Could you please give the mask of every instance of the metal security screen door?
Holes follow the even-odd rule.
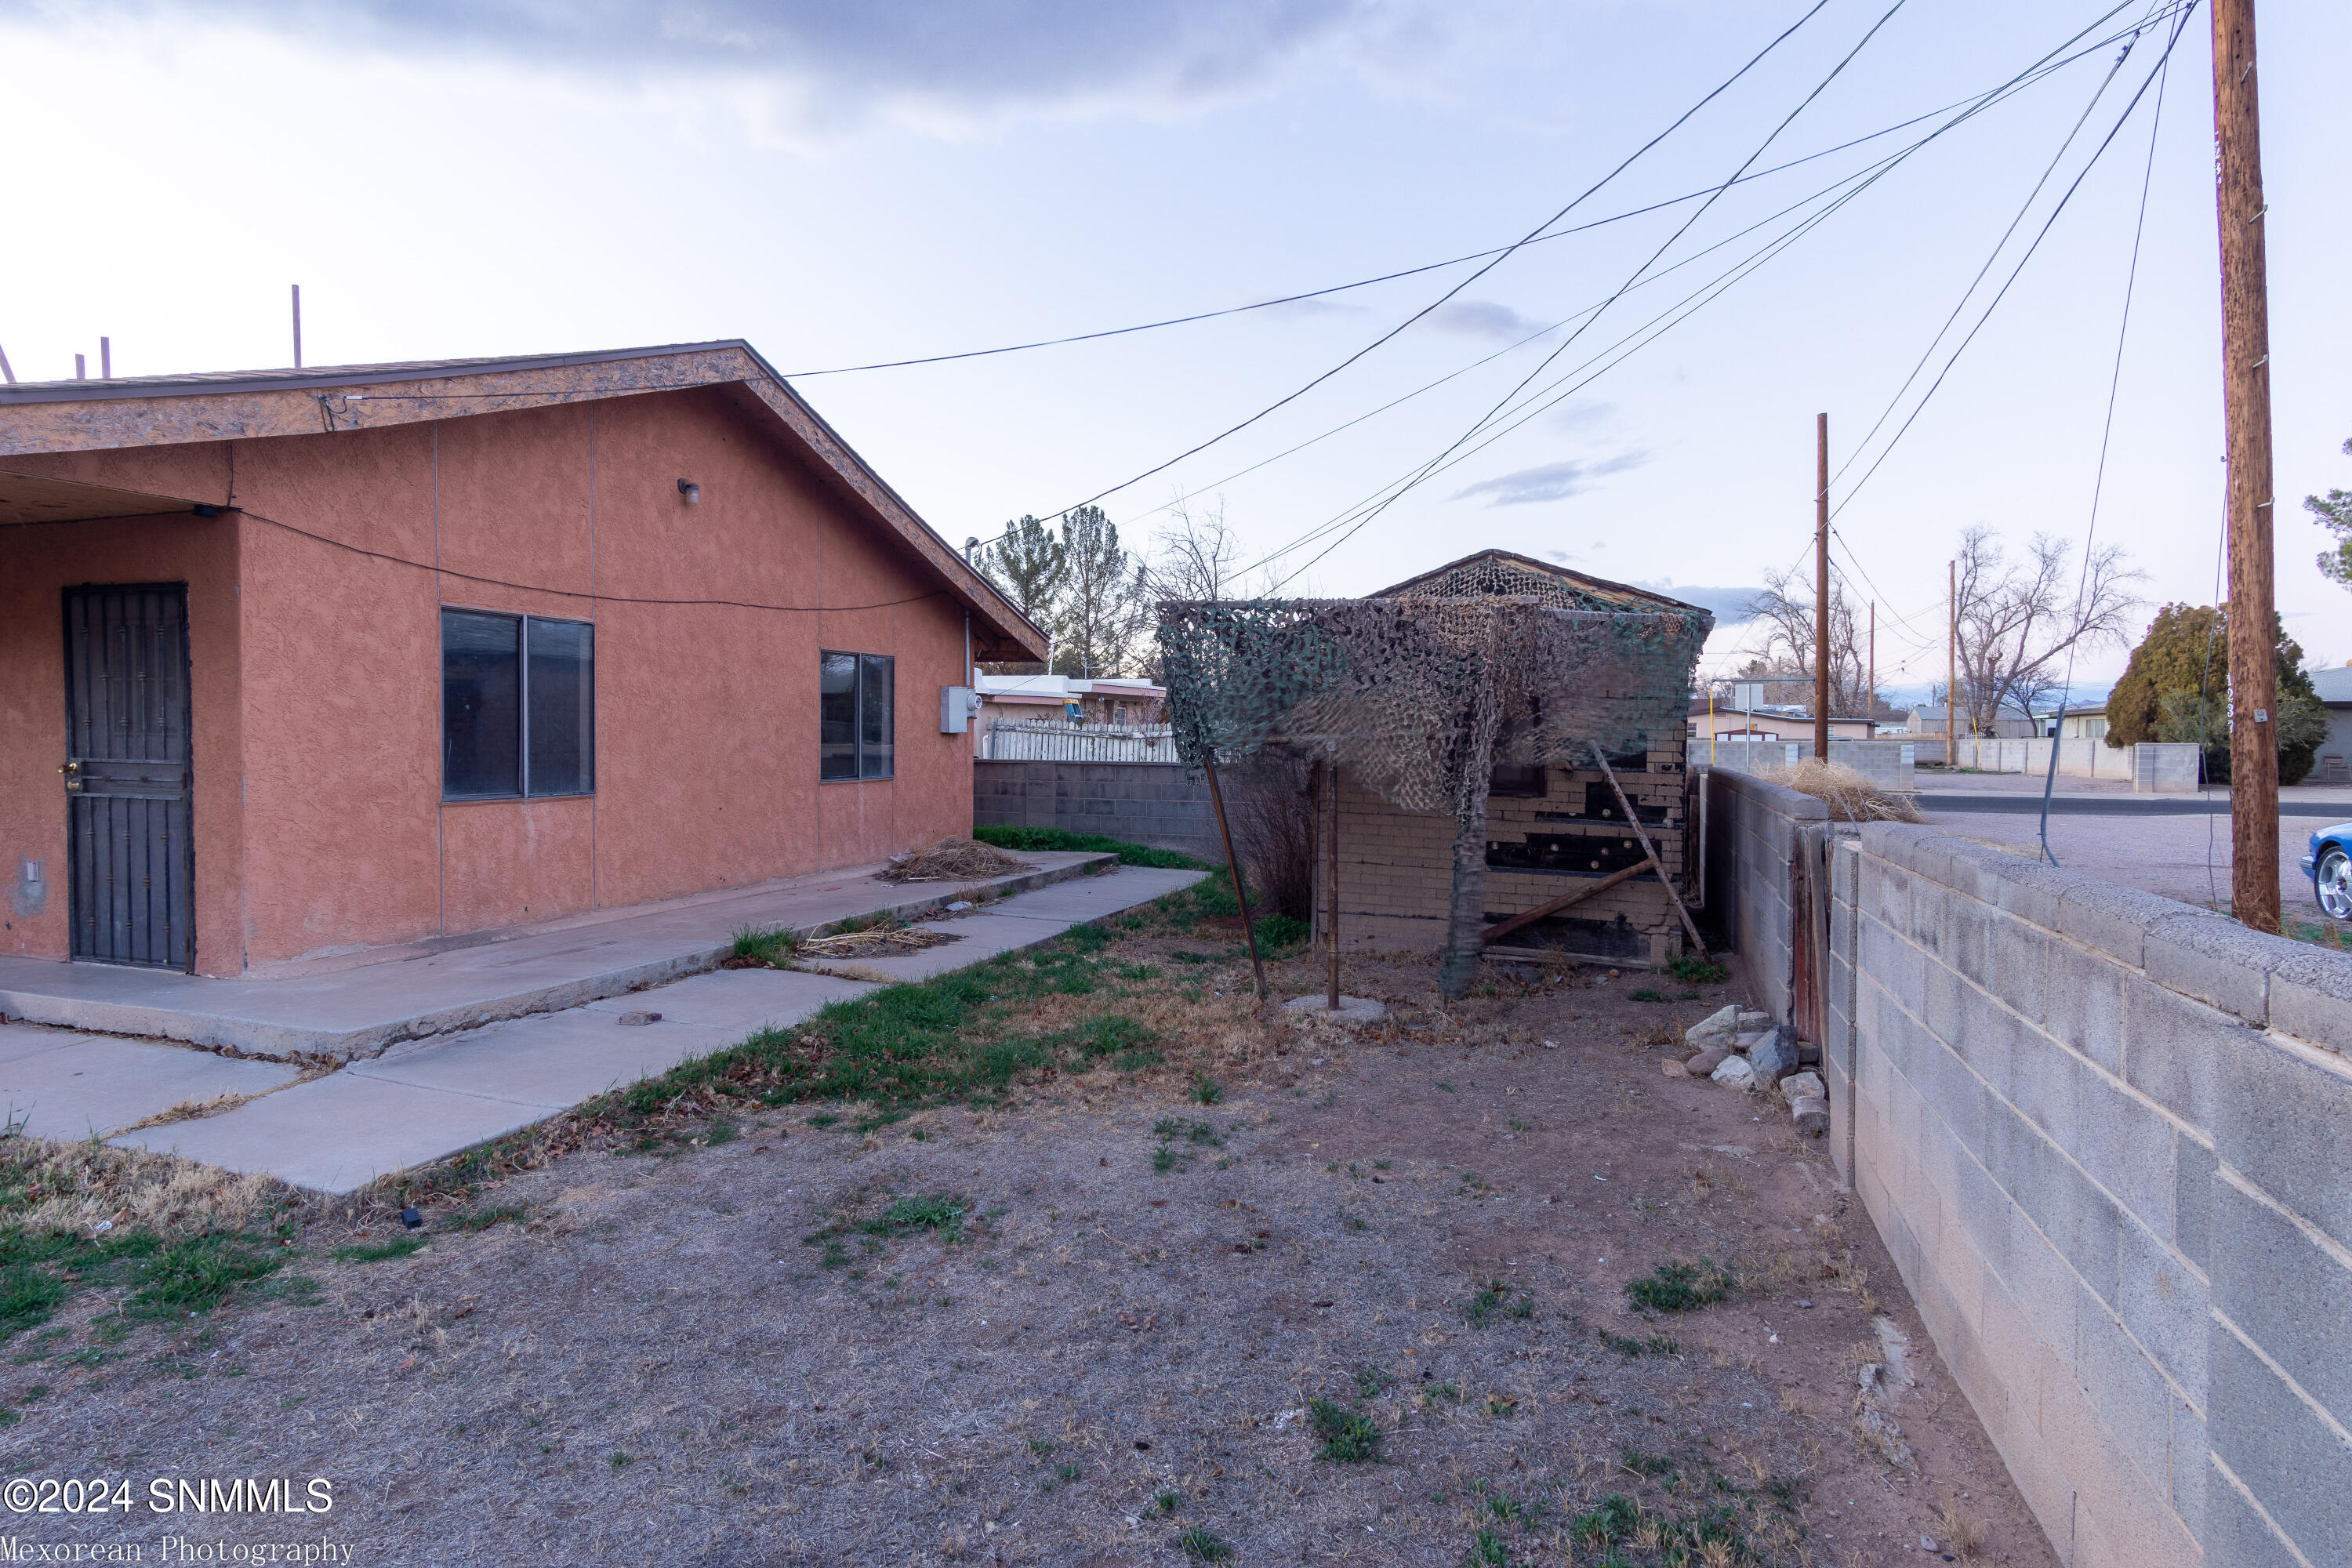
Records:
[[[184,584],[68,588],[64,598],[68,737],[63,784],[68,799],[71,956],[77,960],[188,969],[193,950],[193,853],[189,825],[191,725]]]

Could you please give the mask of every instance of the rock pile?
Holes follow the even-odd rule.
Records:
[[[1696,1054],[1668,1058],[1660,1064],[1664,1076],[1708,1079],[1729,1087],[1754,1091],[1777,1092],[1786,1104],[1799,1132],[1819,1137],[1828,1131],[1830,1113],[1825,1085],[1818,1074],[1801,1066],[1799,1040],[1793,1029],[1775,1023],[1768,1013],[1727,1005],[1685,1030],[1684,1047]]]

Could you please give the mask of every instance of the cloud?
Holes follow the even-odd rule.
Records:
[[[1564,432],[1582,431],[1605,423],[1616,414],[1618,405],[1609,401],[1572,399],[1547,416],[1544,423],[1551,428]]]
[[[523,0],[115,0],[89,7],[137,20],[232,21],[342,48],[402,54],[490,56],[517,65],[635,79],[690,78],[764,87],[793,118],[806,123],[853,121],[879,108],[918,118],[982,118],[1016,109],[1062,109],[1106,100],[1181,104],[1225,96],[1260,84],[1295,57],[1336,47],[1374,70],[1433,24],[1433,7],[1364,0],[898,0],[881,5],[835,0],[610,0],[573,6]]]
[[[1488,505],[1500,506],[1539,503],[1569,498],[1590,489],[1594,479],[1637,467],[1646,461],[1646,453],[1632,452],[1594,461],[1565,460],[1522,469],[1475,483],[1454,493],[1450,499],[1461,500],[1477,496],[1489,497]]]
[[[1454,300],[1438,308],[1428,316],[1427,323],[1439,331],[1503,342],[1516,342],[1548,330],[1548,323],[1534,321],[1498,302],[1479,300]]]
[[[1712,613],[1717,628],[1742,624],[1754,618],[1748,606],[1764,591],[1761,587],[1734,586],[1718,587],[1678,585],[1669,579],[1634,584],[1704,608]]]

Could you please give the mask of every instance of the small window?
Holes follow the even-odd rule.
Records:
[[[446,609],[442,613],[445,800],[468,800],[589,794],[593,790],[593,626],[587,623]]]
[[[825,781],[890,778],[894,773],[894,659],[887,656],[825,651],[820,654],[820,778]]]

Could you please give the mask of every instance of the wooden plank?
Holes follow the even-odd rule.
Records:
[[[1591,748],[1627,819],[1627,823],[1654,863],[1657,858],[1656,852],[1607,759],[1596,742]],[[1702,957],[1708,957],[1708,952],[1686,909],[1668,880],[1662,874],[1660,879],[1697,954]]]
[[[1648,871],[1659,870],[1662,884],[1665,879],[1655,857],[1654,852],[1643,861],[1579,888],[1565,895],[1486,928],[1481,937],[1482,943],[1490,943],[1531,923],[1634,879]]]

